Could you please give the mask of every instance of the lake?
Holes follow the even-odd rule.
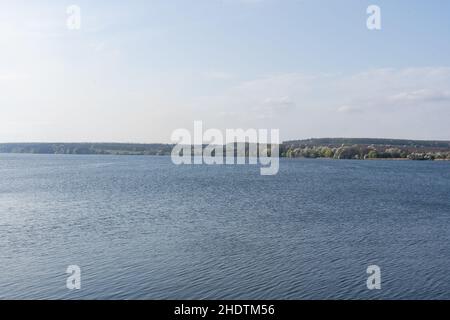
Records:
[[[0,154],[0,298],[23,299],[330,299],[450,299],[450,162],[325,160],[281,159],[278,176],[261,176],[256,165],[194,165],[175,166],[169,157],[137,156],[96,156]],[[66,289],[66,267],[77,264],[81,269],[81,290]],[[377,264],[381,269],[381,290],[368,290],[366,267]]]

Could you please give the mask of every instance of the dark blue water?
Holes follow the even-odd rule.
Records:
[[[0,298],[22,298],[191,299],[196,298],[223,299],[295,299],[326,298],[349,299],[377,298],[450,299],[450,162],[299,160],[281,160],[279,174],[275,176],[260,176],[258,166],[174,166],[168,157],[126,156],[15,155],[0,155]],[[82,269],[81,290],[70,291],[66,287],[66,267],[75,264]],[[381,267],[382,290],[368,290],[366,268],[373,263]]]

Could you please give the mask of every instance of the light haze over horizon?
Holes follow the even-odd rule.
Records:
[[[316,137],[358,137],[450,140],[450,2],[445,0],[423,1],[351,0],[347,1],[279,0],[231,0],[77,1],[19,1],[0,1],[0,142],[100,142],[169,143],[172,131],[179,128],[193,129],[194,120],[202,120],[204,128],[280,129],[281,141]],[[373,3],[381,8],[381,30],[368,30],[366,8]],[[67,7],[72,4],[81,7],[81,29],[72,31],[67,28]]]

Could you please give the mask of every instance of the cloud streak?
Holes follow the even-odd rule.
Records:
[[[417,67],[415,68],[388,68],[367,70],[351,74],[318,73],[314,74],[298,73],[275,74],[241,82],[215,96],[204,97],[200,104],[207,106],[209,110],[216,110],[215,117],[218,122],[222,121],[228,126],[259,127],[273,127],[282,129],[282,136],[292,138],[318,136],[367,136],[431,138],[449,138],[450,134],[443,118],[450,113],[450,67]],[[427,128],[425,133],[422,127]]]

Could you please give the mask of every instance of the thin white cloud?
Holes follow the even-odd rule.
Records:
[[[450,101],[450,91],[444,90],[435,90],[427,88],[426,89],[422,89],[411,91],[402,92],[394,95],[390,97],[390,101],[398,103],[410,103],[429,102]]]
[[[371,109],[377,110],[400,107],[405,103],[413,104],[418,107],[428,107],[432,104],[450,99],[450,93],[448,89],[450,85],[450,68],[444,67],[431,68],[386,69],[375,69],[353,74],[310,74],[296,73],[280,74],[243,82],[219,96],[206,99],[213,104],[221,104],[236,111],[246,113],[250,110],[258,110],[262,107],[271,106],[275,109],[283,109],[287,107],[302,106],[302,110],[309,109],[337,110],[339,112],[346,113]]]
[[[333,74],[319,73],[315,74],[293,73],[271,75],[239,83],[218,95],[205,97],[197,105],[203,105],[203,118],[216,117],[216,121],[232,127],[237,125],[243,127],[269,127],[280,128],[283,137],[295,138],[313,136],[373,136],[415,138],[429,138],[450,137],[445,118],[450,114],[449,94],[450,82],[450,67],[419,67],[398,69],[392,68],[374,69],[351,74]]]

